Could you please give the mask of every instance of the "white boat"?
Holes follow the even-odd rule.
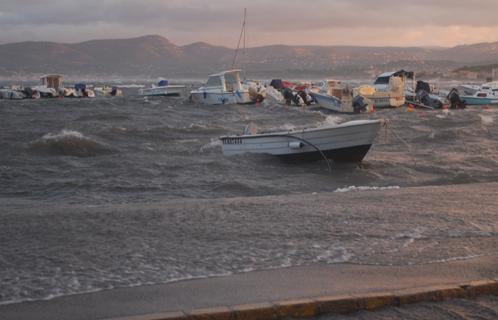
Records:
[[[179,96],[183,93],[185,89],[185,85],[169,85],[168,80],[160,80],[157,85],[153,85],[149,88],[143,88],[139,89],[139,95],[144,96]]]
[[[309,93],[320,107],[340,113],[350,113],[373,112],[373,105],[371,101],[360,95],[355,95],[352,89],[348,86],[337,80],[327,80],[319,92],[314,92],[312,91]]]
[[[58,74],[48,74],[50,75],[45,75],[41,77],[40,82],[41,80],[41,85],[35,86],[31,88],[33,91],[37,91],[41,97],[56,97],[59,95],[59,91],[63,88],[63,76]]]
[[[122,90],[114,86],[113,87],[105,85],[103,86],[97,86],[92,89],[97,97],[112,97],[123,96],[123,94]]]
[[[402,70],[394,72],[387,72],[382,74],[377,77],[373,85],[374,86],[365,85],[354,89],[356,93],[367,98],[373,102],[374,107],[399,107],[405,104],[406,100],[405,93],[406,78],[414,78],[413,72],[409,72]]]
[[[241,78],[240,76],[241,70],[235,69],[226,71],[216,74],[210,75],[206,84],[198,89],[191,91],[191,100],[194,102],[210,105],[231,104],[245,104],[253,102],[249,92],[249,88],[241,83]]]
[[[223,154],[227,156],[237,155],[247,153],[268,154],[277,156],[288,159],[305,160],[315,160],[326,157],[337,162],[360,162],[366,155],[374,141],[381,127],[383,120],[355,120],[332,126],[325,126],[316,128],[290,131],[263,133],[258,133],[220,137],[222,145]]]
[[[0,88],[0,99],[18,100],[26,98],[22,91],[8,88]]]
[[[460,98],[468,105],[498,105],[498,81],[494,81],[479,85],[461,85],[458,87],[458,91],[460,94]]]

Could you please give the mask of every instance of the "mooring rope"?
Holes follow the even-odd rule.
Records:
[[[285,137],[297,140],[306,144],[310,146],[319,152],[322,157],[326,162],[328,167],[329,172],[333,171],[332,170],[329,159],[328,159],[322,151],[322,150],[317,147],[317,146],[310,142],[305,139],[301,138],[288,134],[272,134],[272,136],[281,137]]]

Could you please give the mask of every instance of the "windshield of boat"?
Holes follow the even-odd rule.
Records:
[[[238,90],[239,90],[240,84],[238,74],[230,73],[226,73],[225,76],[226,90],[230,92],[232,92]]]
[[[211,76],[213,77],[209,77],[207,82],[206,85],[208,87],[218,87],[222,86],[221,78],[218,76]]]
[[[388,77],[378,77],[375,82],[374,84],[389,84],[389,81],[390,77],[386,76]]]

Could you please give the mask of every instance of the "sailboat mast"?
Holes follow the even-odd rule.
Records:
[[[239,37],[237,46],[234,56],[232,64],[232,69],[234,68],[240,47],[241,42],[243,39],[243,45],[245,50],[246,41],[245,34],[246,18],[246,14],[247,10],[248,9],[244,8],[244,16],[241,31]]]

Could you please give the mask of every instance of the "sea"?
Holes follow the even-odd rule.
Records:
[[[469,107],[463,110],[383,109],[368,114],[354,115],[335,114],[315,108],[262,104],[206,106],[191,103],[186,97],[142,98],[131,85],[123,97],[86,99],[0,100],[0,304],[9,304],[122,287],[129,287],[315,263],[413,264],[473,257],[497,251],[492,245],[483,249],[414,255],[401,259],[394,249],[398,246],[417,245],[420,239],[438,238],[445,221],[436,219],[432,226],[414,225],[409,228],[359,228],[347,232],[334,226],[334,221],[320,224],[322,216],[309,220],[280,214],[274,217],[268,212],[240,213],[255,211],[250,208],[234,213],[229,208],[248,206],[247,199],[282,197],[292,199],[304,195],[380,191],[417,187],[498,182],[498,107]],[[223,156],[219,136],[242,133],[246,125],[252,123],[262,130],[290,130],[335,124],[354,119],[379,119],[388,120],[362,164],[333,164],[330,171],[326,162],[293,163],[262,155]],[[496,239],[497,228],[483,222],[479,229],[461,231]],[[218,201],[230,199],[230,207]],[[457,233],[449,236],[459,239]]]

